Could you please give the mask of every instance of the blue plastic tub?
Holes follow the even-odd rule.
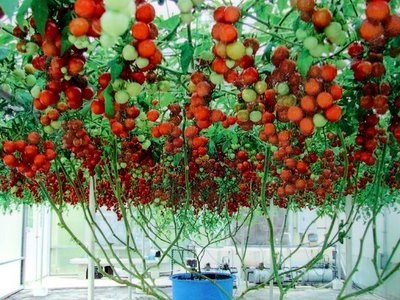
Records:
[[[203,272],[202,274],[211,280],[201,278],[195,274],[187,273],[183,273],[175,274],[170,277],[172,281],[172,290],[173,300],[232,300],[233,290],[234,275],[222,273]],[[219,287],[212,283],[214,282],[218,283]],[[221,289],[222,289],[226,292],[224,293]]]

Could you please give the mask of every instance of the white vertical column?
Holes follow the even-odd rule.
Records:
[[[94,300],[94,263],[93,259],[89,257],[88,268],[88,290],[87,299],[90,300]],[[94,220],[95,210],[95,180],[93,176],[90,177],[89,186],[89,210],[92,217]],[[89,228],[88,243],[88,249],[90,253],[94,253],[95,249],[94,238],[93,234]]]
[[[43,281],[44,247],[44,230],[45,207],[43,204],[41,207],[35,206],[36,213],[34,217],[34,227],[36,232],[36,280],[38,279],[39,281],[36,286],[33,292],[33,297],[42,297],[48,295],[48,289],[43,285]],[[35,222],[36,218],[36,224]],[[39,275],[38,273],[39,270]]]
[[[346,257],[345,262],[346,260],[346,276],[347,276],[351,273],[352,269],[352,228],[353,228],[350,223],[346,226],[348,227],[347,230],[348,231],[347,236],[345,240]],[[353,196],[350,195],[346,196],[345,212],[345,216],[346,214],[345,220],[349,220],[352,206],[352,197]],[[352,283],[348,284],[346,289],[346,293],[350,292],[352,288]]]

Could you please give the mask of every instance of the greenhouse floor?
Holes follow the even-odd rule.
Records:
[[[87,299],[87,281],[68,277],[49,277],[44,280],[44,284],[48,289],[48,296],[38,297],[33,297],[33,286],[30,287],[6,299],[12,300],[30,299],[45,300],[83,300]],[[128,300],[128,288],[119,285],[106,279],[95,280],[96,286],[94,300]],[[314,299],[335,300],[338,293],[336,290],[324,288],[316,288],[308,286],[298,286],[288,293],[285,299],[289,300]],[[265,288],[250,293],[242,299],[260,300],[264,300],[268,299],[269,293],[269,288]],[[369,294],[357,297],[358,300],[374,300],[385,299]],[[171,286],[168,277],[162,277],[157,280],[157,285],[162,286]],[[132,300],[147,300],[154,299],[147,296],[133,292]],[[171,296],[171,287],[164,287],[164,291]],[[278,289],[274,287],[274,296],[278,297]],[[234,296],[238,294],[235,289]]]

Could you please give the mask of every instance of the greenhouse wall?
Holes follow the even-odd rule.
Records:
[[[400,207],[398,206],[394,208],[386,208],[377,220],[377,238],[380,245],[378,256],[378,265],[383,266],[387,257],[397,242],[399,237],[399,214],[398,210]],[[374,256],[373,248],[374,242],[372,236],[372,229],[370,229],[365,240],[365,246],[360,265],[358,269],[359,271],[354,278],[354,282],[361,287],[365,287],[375,283],[376,281],[375,271],[371,262]],[[400,299],[400,273],[398,272],[381,286],[375,290],[375,293],[389,300]],[[365,228],[364,221],[360,220],[355,223],[353,230],[353,265],[358,256],[360,239],[361,234]],[[397,254],[392,261],[392,267],[400,261],[400,254],[398,251]],[[393,234],[395,228],[397,234]],[[387,234],[390,230],[392,234]]]

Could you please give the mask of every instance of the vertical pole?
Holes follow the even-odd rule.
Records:
[[[336,245],[336,259],[337,277],[340,281],[342,277],[341,260],[341,245],[339,241]]]
[[[271,220],[272,226],[269,230],[273,230],[274,220],[273,204],[273,200],[271,197],[270,202],[270,210],[269,212]],[[273,280],[270,281],[269,292],[269,299],[272,300],[274,299],[273,290]],[[272,275],[273,269],[272,271],[273,265],[273,256],[272,245],[270,245],[271,258],[270,271]]]
[[[94,262],[92,258],[87,258],[89,259],[88,266],[88,290],[87,299],[90,300],[94,300]],[[93,176],[90,177],[89,186],[89,210],[92,217],[93,218],[94,218],[95,210],[95,180]],[[88,244],[88,248],[90,253],[94,253],[95,247],[93,234],[89,229]]]
[[[294,236],[293,229],[294,225],[293,218],[293,212],[291,211],[289,211],[288,216],[288,222],[287,226],[288,234],[288,245],[290,248],[293,244],[293,234]]]
[[[345,238],[346,258],[346,276],[347,276],[351,273],[352,269],[352,228],[351,224],[348,224],[348,234],[346,240]],[[345,210],[346,220],[349,219],[352,206],[352,195],[347,195],[346,198]],[[349,284],[346,289],[346,293],[350,293],[352,288],[352,284]]]

